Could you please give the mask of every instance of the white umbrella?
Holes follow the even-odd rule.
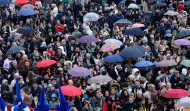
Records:
[[[173,11],[168,11],[163,15],[170,15],[171,16],[178,15],[180,13]]]
[[[89,20],[90,21],[96,21],[100,18],[98,14],[97,13],[89,12],[91,13],[87,13],[83,18],[85,18]]]
[[[128,7],[128,9],[139,9],[138,5],[137,5],[133,3],[134,4],[130,4]]]

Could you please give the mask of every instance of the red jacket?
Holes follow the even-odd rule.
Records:
[[[55,54],[55,51],[51,51],[47,50],[47,51],[50,55]]]
[[[103,105],[103,111],[107,111],[108,109],[108,105],[106,101]],[[112,111],[115,111],[116,107],[116,105],[114,101],[112,104]]]
[[[55,31],[58,32],[62,32],[64,30],[64,26],[61,24],[60,23],[59,27],[57,23],[55,26]]]
[[[182,4],[178,4],[180,5],[177,5],[178,11],[179,14],[181,10],[184,10],[184,6]]]

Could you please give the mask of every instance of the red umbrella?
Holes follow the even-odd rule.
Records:
[[[178,98],[185,97],[189,96],[189,92],[185,90],[181,89],[173,89],[171,90],[167,90],[164,94],[163,96],[167,98]]]
[[[16,0],[15,3],[16,4],[24,4],[29,3],[29,0]]]
[[[82,91],[78,88],[74,86],[66,85],[68,86],[62,86],[61,89],[63,93],[63,95],[72,96],[77,96],[82,94]]]
[[[57,63],[57,61],[53,60],[44,60],[42,61],[38,63],[37,63],[35,67],[39,67],[38,68],[42,67],[46,67]]]

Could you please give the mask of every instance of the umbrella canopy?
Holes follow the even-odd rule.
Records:
[[[174,41],[174,44],[183,45],[190,45],[190,41],[186,39],[178,39]]]
[[[76,68],[72,68],[70,71],[70,75],[76,76],[79,77],[87,76],[91,74],[91,71],[89,69],[82,67],[74,67]]]
[[[116,39],[107,39],[103,42],[106,43],[118,43],[122,45],[124,44],[120,41]]]
[[[37,63],[35,67],[39,68],[42,67],[46,67],[57,63],[57,61],[53,60],[44,60],[42,61],[38,63]]]
[[[35,33],[35,30],[30,27],[24,26],[25,27],[20,27],[17,31],[17,33],[24,34],[31,34]]]
[[[120,8],[122,4],[126,2],[126,0],[121,0],[123,1],[120,1],[120,3],[118,5]]]
[[[28,16],[36,14],[36,13],[33,9],[27,8],[23,8],[22,10],[21,8],[17,14],[25,16]]]
[[[21,46],[15,46],[17,47],[13,47],[11,48],[7,51],[5,56],[11,55],[16,53],[20,51],[26,49]]]
[[[103,62],[121,62],[125,60],[120,56],[118,55],[109,55],[111,56],[106,56],[103,60]]]
[[[81,37],[78,41],[82,43],[88,43],[89,44],[93,42],[98,42],[98,39],[96,37],[88,35]]]
[[[87,83],[90,84],[95,84],[99,83],[108,82],[112,81],[112,78],[110,76],[102,75],[97,75],[99,76],[95,76],[89,79],[88,79]]]
[[[173,11],[168,11],[163,15],[170,15],[171,16],[178,15],[180,13]]]
[[[161,7],[167,5],[164,3],[156,3],[152,6],[157,7]]]
[[[184,59],[186,60],[181,61],[181,63],[180,64],[185,66],[186,67],[190,67],[190,60]]]
[[[189,7],[190,5],[190,1],[188,1],[184,3],[184,5]]]
[[[120,52],[120,56],[130,58],[134,58],[143,57],[145,54],[143,50],[138,47],[134,46],[135,47],[128,47],[124,49]]]
[[[0,0],[0,5],[8,5],[13,3],[9,0]]]
[[[24,4],[29,3],[29,0],[16,0],[15,3],[16,4]]]
[[[134,24],[129,28],[136,28],[145,27],[145,25],[140,23],[136,23]]]
[[[22,6],[21,9],[26,8],[34,9],[34,6],[31,4],[26,4]]]
[[[62,85],[61,90],[63,94],[63,95],[72,96],[77,96],[82,94],[82,91],[78,88],[74,86],[66,85],[68,86],[63,86]],[[58,89],[58,91],[59,91],[59,90]]]
[[[146,67],[153,66],[155,64],[149,61],[141,61],[137,63],[133,66],[136,67]]]
[[[89,12],[91,13],[87,13],[83,18],[86,18],[90,21],[96,21],[100,18],[98,14],[93,12]]]
[[[182,98],[181,98],[178,100],[176,105],[179,107],[183,107],[184,109],[184,111],[189,111],[190,107],[190,97],[184,97]],[[186,109],[188,110],[185,110]],[[182,109],[182,111],[183,111],[183,110]]]
[[[152,2],[155,1],[166,1],[164,0],[152,0]]]
[[[139,9],[138,5],[137,5],[133,3],[129,5],[128,8],[129,9]]]
[[[177,64],[175,61],[176,60],[164,60],[159,62],[155,65],[158,67],[166,67],[178,65]]]
[[[114,51],[116,49],[120,48],[121,44],[117,43],[108,43],[104,44],[101,48],[100,51],[105,52]]]
[[[140,28],[136,28],[134,29],[129,29],[124,32],[124,35],[133,35],[137,36],[144,35],[144,33]]]
[[[114,23],[117,25],[131,25],[133,23],[131,21],[123,19],[121,19],[117,21]]]
[[[190,31],[188,30],[183,30],[179,32],[175,37],[175,39],[185,38],[186,37],[190,36]]]
[[[163,96],[167,98],[178,98],[185,97],[189,96],[189,92],[185,90],[181,89],[173,89],[171,90],[167,90],[164,94]]]

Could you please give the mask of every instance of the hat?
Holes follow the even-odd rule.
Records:
[[[82,98],[87,99],[88,101],[89,97],[86,95],[88,94],[84,94]]]
[[[56,69],[59,71],[63,71],[63,68],[59,67],[61,68]]]
[[[71,101],[67,104],[70,106],[75,106],[74,102],[72,101]]]
[[[161,83],[160,88],[163,88],[161,87],[166,86],[166,84],[165,83]]]
[[[175,75],[179,73],[180,72],[176,70],[172,73]]]
[[[20,23],[23,23],[23,21],[20,21]]]
[[[57,95],[56,94],[52,94],[51,98],[54,98],[52,97],[57,98]]]
[[[102,92],[98,90],[97,92],[96,90],[96,94],[100,93]]]

